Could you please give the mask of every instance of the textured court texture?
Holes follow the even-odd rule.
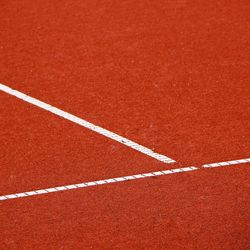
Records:
[[[0,236],[1,248],[9,250],[38,249],[150,249],[185,250],[196,249],[243,250],[250,249],[250,186],[250,150],[250,56],[249,41],[250,11],[249,0],[119,0],[36,0],[2,0],[0,4],[0,82],[8,88],[9,92],[26,94],[23,100],[0,90]],[[39,101],[62,117],[32,104],[28,100]],[[195,171],[180,171],[193,165]],[[125,180],[137,175],[137,179]],[[72,122],[75,118],[79,123]]]

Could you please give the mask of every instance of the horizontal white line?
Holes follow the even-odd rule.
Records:
[[[241,164],[250,162],[250,158],[244,158],[246,159],[235,160],[222,162],[207,164],[202,165],[203,168],[212,168],[217,167],[228,166]]]
[[[92,186],[103,185],[113,183],[122,182],[130,180],[135,180],[139,179],[165,175],[172,174],[187,172],[191,171],[200,170],[203,168],[208,168],[228,166],[237,165],[246,163],[250,163],[250,158],[246,158],[246,159],[235,160],[216,163],[206,164],[202,165],[202,168],[198,167],[193,167],[195,166],[189,167],[179,168],[166,170],[153,172],[148,173],[138,174],[127,176],[113,178],[101,180],[81,183],[62,186],[43,189],[31,191],[20,193],[0,196],[0,201],[11,199],[19,198],[37,195],[63,191],[74,189],[83,188]]]
[[[69,185],[56,187],[37,190],[20,193],[7,195],[0,196],[0,201],[11,199],[20,198],[24,197],[37,195],[49,193],[53,192],[57,192],[74,189],[83,188],[92,186],[103,185],[113,183],[122,182],[126,181],[152,177],[164,175],[173,174],[192,171],[199,169],[195,167],[186,167],[184,168],[180,168],[161,171],[139,174],[128,176],[118,177],[114,178],[95,181],[81,183],[77,184],[73,184]]]
[[[142,153],[158,160],[165,163],[173,163],[176,162],[172,159],[168,157],[161,154],[155,152],[150,149],[117,134],[110,131],[99,126],[93,124],[85,120],[71,114],[55,107],[48,104],[32,97],[20,92],[0,83],[0,90],[3,90],[2,91],[18,98],[29,103],[41,108],[72,122],[89,129],[97,133],[116,141]]]

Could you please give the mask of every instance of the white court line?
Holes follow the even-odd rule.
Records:
[[[147,178],[157,176],[187,172],[196,170],[199,168],[193,167],[186,167],[184,168],[180,168],[172,169],[161,171],[133,175],[114,178],[95,181],[81,183],[62,186],[43,189],[31,191],[20,193],[13,194],[0,196],[0,201],[11,199],[19,198],[43,194],[54,192],[58,192],[68,190],[82,188],[106,184],[121,182],[138,179]]]
[[[165,163],[173,163],[176,162],[172,159],[168,157],[161,154],[155,152],[150,149],[117,134],[110,131],[99,126],[93,124],[85,120],[71,114],[48,104],[25,94],[0,83],[0,90],[11,95],[36,106],[48,111],[54,114],[64,118],[72,122],[82,126],[111,139],[116,141],[142,153],[158,160]]]
[[[43,189],[25,192],[19,193],[0,196],[0,201],[11,199],[19,198],[37,195],[49,193],[54,192],[64,191],[74,189],[83,188],[87,187],[114,183],[145,178],[148,178],[156,176],[160,176],[164,175],[180,173],[193,171],[197,170],[201,170],[203,168],[207,168],[220,167],[236,165],[247,163],[250,163],[250,158],[245,158],[247,159],[243,159],[231,161],[215,163],[202,165],[200,169],[200,167],[188,167],[172,169],[154,172],[133,175],[113,178],[95,181],[86,182],[77,184],[74,184],[62,186]]]
[[[217,167],[228,166],[241,164],[250,162],[250,158],[244,158],[246,159],[235,160],[222,162],[207,164],[201,166],[204,168],[212,168]]]

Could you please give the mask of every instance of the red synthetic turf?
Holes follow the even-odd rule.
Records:
[[[249,56],[249,1],[204,0],[170,1],[160,0],[156,1],[134,0],[119,1],[107,0],[44,1],[10,0],[0,3],[0,82],[113,131],[177,160],[184,166],[249,157],[250,139]],[[249,164],[240,167],[209,169],[197,172],[97,187],[9,201],[0,203],[1,239],[4,249],[73,249],[77,248],[116,249],[249,249]],[[5,94],[0,92],[1,112],[1,156],[0,189],[3,194],[53,186],[157,170],[171,167],[134,151]]]
[[[222,250],[235,249],[245,250],[250,248],[249,198],[250,193],[249,180],[245,178],[246,166],[216,169],[208,169],[203,171],[143,180],[136,183],[130,182],[101,186],[68,192],[55,193],[46,196],[40,196],[4,202],[1,205],[1,243],[4,249],[218,249]]]

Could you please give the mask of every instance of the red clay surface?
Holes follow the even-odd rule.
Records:
[[[43,188],[44,187],[51,187],[82,182],[146,172],[155,171],[176,167],[179,164],[165,164],[118,143],[108,139],[93,132],[43,110],[4,93],[0,93],[1,103],[3,104],[0,109],[1,113],[1,123],[0,127],[1,135],[1,151],[0,163],[1,167],[0,178],[1,179],[0,186],[1,194],[13,193]]]
[[[130,138],[142,144],[151,146],[161,152],[186,164],[201,163],[248,157],[250,143],[247,139],[250,135],[249,60],[249,9],[246,1],[167,1],[126,1],[122,2],[110,1],[49,1],[33,2],[25,1],[6,1],[1,8],[1,48],[0,73],[2,82],[45,101]]]
[[[176,160],[179,164],[167,165],[103,137],[4,93],[0,93],[1,142],[0,149],[0,195],[81,182],[177,167],[238,159],[249,158],[250,139],[249,40],[249,3],[243,0],[187,1],[104,0],[18,1],[9,0],[0,4],[0,82],[128,138]],[[250,227],[249,180],[249,164],[235,167],[213,169],[156,178],[76,190],[34,197],[5,201],[0,203],[0,238],[3,249],[219,249],[249,249]]]
[[[249,249],[250,226],[249,211],[250,180],[246,178],[246,171],[250,164],[243,166],[213,169],[142,180],[75,190],[8,201],[1,203],[1,242],[3,249],[221,249]]]

